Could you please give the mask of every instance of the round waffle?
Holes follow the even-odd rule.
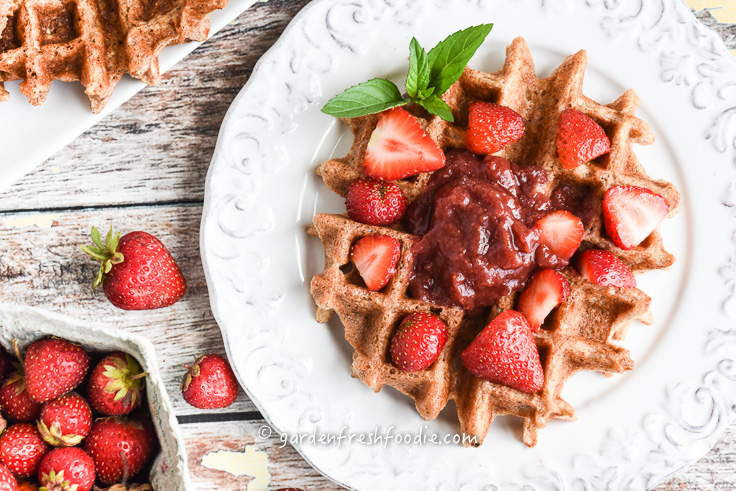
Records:
[[[21,80],[20,89],[33,105],[40,105],[46,100],[52,80],[79,81],[84,85],[93,112],[98,114],[102,110],[119,80],[126,73],[148,84],[157,84],[160,80],[158,57],[160,51],[167,46],[195,40],[202,41],[206,39],[209,31],[208,13],[226,6],[228,0],[161,0],[154,2],[144,2],[133,0],[92,1],[88,0],[0,0],[0,101],[9,98],[1,82]]]
[[[548,318],[535,338],[544,370],[544,387],[533,395],[474,377],[463,365],[459,355],[488,323],[489,317],[470,317],[460,309],[439,306],[411,298],[407,289],[412,266],[412,245],[418,238],[399,229],[362,225],[343,215],[318,214],[308,231],[321,239],[325,250],[325,270],[312,279],[311,292],[318,307],[317,319],[323,323],[336,311],[345,328],[345,336],[354,348],[353,374],[376,391],[388,384],[414,399],[419,414],[426,419],[434,419],[451,399],[455,401],[465,444],[480,445],[496,415],[511,414],[524,419],[523,441],[531,447],[537,442],[537,433],[550,418],[575,419],[574,409],[559,396],[566,380],[578,370],[593,370],[608,373],[624,372],[634,366],[627,350],[614,343],[622,339],[631,320],[651,321],[648,295],[635,288],[603,287],[587,281],[569,266],[561,271],[570,284],[570,295]],[[415,109],[416,118],[443,150],[464,147],[468,105],[477,99],[509,106],[525,118],[525,136],[498,154],[514,162],[539,165],[551,174],[548,192],[562,185],[585,190],[593,209],[587,210],[582,248],[598,248],[611,251],[637,273],[670,267],[675,258],[664,249],[659,230],[655,230],[642,244],[628,251],[620,249],[605,234],[600,203],[606,190],[615,185],[635,185],[650,189],[666,198],[672,217],[680,208],[680,198],[674,184],[649,178],[631,148],[633,143],[650,144],[655,140],[647,125],[633,114],[640,101],[631,89],[611,104],[602,105],[581,94],[587,58],[585,50],[568,57],[548,78],[536,78],[532,57],[524,40],[517,37],[508,48],[504,68],[492,74],[468,69],[443,97],[453,111],[454,124]],[[437,314],[448,324],[448,340],[436,362],[424,371],[406,373],[391,364],[389,348],[393,332],[406,314],[424,310]],[[555,143],[559,114],[567,108],[578,109],[603,127],[611,143],[611,152],[574,169],[564,169],[558,160]],[[356,270],[350,270],[350,247],[357,239],[376,233],[392,236],[401,242],[401,259],[389,284],[376,293],[368,291]],[[349,155],[321,163],[317,171],[329,188],[344,197],[352,180],[363,177],[362,163],[368,141],[379,118],[377,114],[345,120],[355,135]],[[396,181],[411,202],[425,188],[429,173]],[[501,311],[515,307],[516,294],[499,299],[489,314],[491,319]]]

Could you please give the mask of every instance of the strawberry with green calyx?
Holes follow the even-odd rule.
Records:
[[[452,122],[454,118],[450,108],[441,97],[460,77],[469,61],[491,31],[493,24],[482,24],[452,34],[428,52],[421,47],[416,39],[412,38],[410,45],[410,68],[405,82],[407,97],[402,96],[400,89],[392,82],[384,79],[373,79],[349,88],[342,93],[332,98],[322,109],[323,113],[342,118],[351,118],[380,112],[411,103],[419,104],[430,113]]]
[[[107,417],[95,421],[91,431],[84,444],[84,449],[93,459],[98,480],[105,485],[122,482],[128,478],[136,475],[150,461],[156,446],[155,432],[151,423],[144,420],[137,420],[118,417]]]
[[[35,341],[27,348],[25,355],[25,367],[27,391],[30,397],[36,402],[43,403],[57,398],[75,389],[83,380],[89,367],[89,357],[81,346],[62,339],[54,338],[49,338]]]
[[[71,393],[46,403],[43,407],[37,425],[42,438],[48,443],[56,447],[75,446],[82,442],[89,432],[92,424],[92,412],[88,404],[82,397],[75,393]]]
[[[146,374],[136,360],[126,353],[118,352],[107,356],[95,367],[91,373],[86,393],[89,404],[97,411],[106,415],[123,415],[127,414],[140,405]]]
[[[38,478],[41,485],[38,491],[91,491],[95,481],[95,468],[93,460],[84,450],[74,447],[68,448],[58,448],[51,451],[42,459],[38,472]]]
[[[207,354],[200,357],[190,366],[185,365],[187,371],[182,380],[181,389],[186,402],[199,409],[209,409],[224,408],[230,406],[237,398],[239,387],[237,380],[229,364],[222,356],[215,354]]]
[[[93,258],[102,262],[98,274],[93,283],[95,288],[101,284],[108,300],[117,307],[126,310],[145,310],[166,307],[178,301],[186,292],[186,281],[174,259],[161,241],[152,235],[142,231],[130,232],[121,238],[119,233],[113,235],[112,226],[103,243],[98,230],[93,226],[91,235],[95,246],[79,245],[81,249]]]

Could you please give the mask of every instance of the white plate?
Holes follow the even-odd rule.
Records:
[[[101,113],[96,115],[90,111],[88,99],[84,93],[84,87],[77,82],[69,83],[54,81],[47,99],[42,106],[31,106],[25,96],[20,93],[19,82],[6,82],[5,87],[10,93],[10,100],[0,103],[0,192],[36,167],[121,105],[147,85],[126,75],[115,88],[114,93]],[[210,36],[217,32],[257,1],[255,0],[231,0],[226,8],[210,14],[211,25]],[[159,57],[161,74],[168,70],[202,43],[187,43],[165,48]]]
[[[677,0],[648,1],[482,0],[319,0],[305,8],[261,61],[225,118],[208,177],[202,227],[202,252],[213,309],[240,381],[270,423],[289,438],[300,453],[325,475],[346,486],[364,489],[455,489],[475,489],[491,483],[504,488],[644,489],[707,452],[727,425],[736,404],[736,259],[732,259],[736,182],[734,168],[736,125],[736,64],[716,35],[697,22],[683,3]],[[654,326],[632,325],[625,343],[637,365],[633,372],[608,378],[592,373],[579,374],[567,384],[563,396],[577,408],[578,422],[553,421],[540,433],[538,446],[530,450],[520,442],[518,421],[506,417],[495,420],[482,448],[428,444],[360,444],[359,434],[444,435],[459,431],[453,407],[448,407],[435,422],[422,421],[410,400],[389,387],[377,394],[350,376],[351,351],[337,319],[324,326],[313,321],[315,308],[308,291],[310,278],[323,269],[323,252],[320,242],[304,233],[315,212],[341,212],[345,206],[312,172],[321,160],[346,153],[351,139],[345,126],[319,111],[329,98],[350,85],[380,75],[403,82],[411,36],[429,48],[454,31],[484,22],[495,22],[495,28],[469,65],[486,71],[500,68],[506,46],[516,35],[527,38],[540,75],[549,74],[567,55],[585,47],[590,57],[584,92],[596,100],[608,103],[633,86],[643,101],[638,114],[651,125],[658,142],[634,149],[651,175],[675,182],[683,197],[682,212],[662,226],[665,244],[679,258],[673,269],[639,276],[640,287],[653,297]],[[341,434],[355,436],[328,444],[312,444],[309,438]]]

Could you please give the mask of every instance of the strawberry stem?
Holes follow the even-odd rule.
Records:
[[[106,275],[111,271],[113,265],[122,263],[125,260],[123,254],[117,251],[120,236],[120,232],[113,234],[113,227],[111,225],[103,243],[101,235],[96,227],[92,226],[91,236],[94,246],[89,246],[80,244],[79,248],[95,260],[101,261],[100,269],[93,282],[93,289],[95,289],[103,283]]]

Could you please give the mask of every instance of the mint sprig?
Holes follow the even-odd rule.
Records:
[[[451,85],[460,78],[465,67],[492,29],[493,24],[484,24],[453,33],[427,53],[413,37],[410,43],[410,68],[405,82],[407,97],[403,97],[399,89],[393,82],[378,78],[351,87],[333,98],[322,108],[322,112],[337,117],[346,118],[357,117],[375,113],[413,102],[422,106],[429,112],[451,122],[455,121],[450,108],[441,98]]]

